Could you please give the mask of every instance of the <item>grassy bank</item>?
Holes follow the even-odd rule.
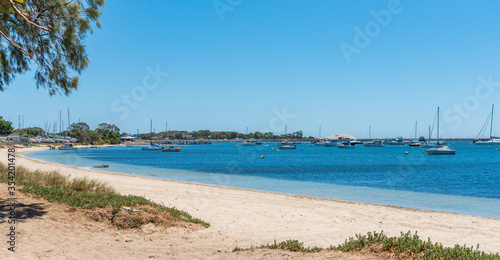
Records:
[[[51,202],[63,204],[80,209],[85,210],[85,214],[95,221],[103,221],[108,222],[120,229],[129,228],[137,228],[145,224],[152,223],[158,225],[169,226],[182,225],[182,223],[188,223],[199,224],[205,227],[211,226],[202,220],[193,217],[186,212],[173,208],[166,207],[158,204],[139,196],[125,195],[118,194],[112,187],[102,182],[86,178],[75,178],[71,180],[67,177],[55,171],[49,172],[37,171],[31,171],[22,167],[16,167],[15,181],[18,186],[18,191],[30,193],[34,194]],[[0,182],[7,183],[9,178],[8,173],[8,169],[5,165],[0,163]]]
[[[310,253],[319,252],[325,250],[348,252],[358,252],[385,253],[390,254],[399,259],[440,259],[444,260],[465,259],[500,260],[500,256],[498,253],[494,254],[489,254],[478,250],[480,246],[471,247],[456,245],[453,247],[445,247],[439,243],[432,243],[430,239],[426,240],[420,239],[417,233],[413,234],[411,232],[403,233],[398,237],[389,237],[382,233],[370,232],[366,235],[357,235],[348,239],[342,244],[325,249],[317,247],[304,247],[302,242],[295,240],[289,240],[279,243],[263,245],[255,249],[277,249]],[[255,248],[244,249],[237,247],[232,251],[235,252],[245,250],[252,250]]]

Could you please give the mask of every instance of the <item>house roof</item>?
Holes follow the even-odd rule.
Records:
[[[338,134],[330,136],[324,138],[324,139],[335,140],[344,139],[355,140],[356,138],[351,135],[347,134]]]

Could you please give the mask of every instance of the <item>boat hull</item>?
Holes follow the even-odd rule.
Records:
[[[500,142],[496,141],[478,141],[474,142],[475,145],[482,146],[496,146],[500,145]]]
[[[182,150],[179,148],[171,148],[167,149],[162,149],[162,152],[179,152]]]
[[[367,147],[384,147],[384,145],[382,144],[366,144],[365,142],[364,146]]]
[[[281,146],[278,146],[279,149],[296,149],[296,146],[294,145],[285,145]]]
[[[158,151],[162,149],[161,147],[142,147],[142,150],[149,151]]]
[[[425,150],[428,155],[455,155],[455,151],[454,149],[444,148],[429,148]]]
[[[338,145],[337,147],[343,149],[351,149],[356,147],[355,145],[351,145],[347,144],[348,145],[343,144],[342,145]]]

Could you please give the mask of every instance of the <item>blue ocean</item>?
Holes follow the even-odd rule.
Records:
[[[423,149],[403,146],[367,147],[359,146],[354,149],[344,149],[315,146],[308,143],[298,144],[296,150],[278,150],[278,143],[267,143],[255,146],[242,146],[237,143],[214,143],[210,145],[193,145],[181,146],[181,152],[177,153],[154,151],[143,151],[140,146],[128,147],[123,146],[71,151],[46,150],[27,154],[28,157],[76,167],[89,167],[100,164],[111,165],[106,171],[145,176],[156,178],[231,187],[276,192],[323,198],[450,212],[496,218],[500,218],[500,151],[493,147],[484,147],[474,146],[467,142],[455,142],[451,144],[456,150],[456,155],[448,156],[428,156]]]

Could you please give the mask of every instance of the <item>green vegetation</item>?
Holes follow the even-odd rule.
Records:
[[[141,139],[149,140],[154,138],[152,137],[175,139],[179,139],[194,138],[199,139],[232,140],[237,138],[244,139],[274,140],[283,139],[289,139],[300,140],[304,138],[302,131],[298,131],[291,133],[279,135],[275,135],[271,132],[264,133],[258,132],[251,133],[247,134],[240,133],[233,131],[216,131],[212,132],[209,130],[200,130],[191,132],[185,131],[172,131],[156,133],[138,134]],[[312,137],[309,138],[313,139]]]
[[[20,134],[22,136],[28,137],[32,137],[41,136],[45,134],[45,132],[42,128],[38,127],[29,127],[31,128],[18,129],[14,130],[14,133]]]
[[[16,184],[23,186],[19,191],[31,193],[43,198],[51,202],[55,202],[82,209],[93,210],[88,213],[89,217],[97,221],[101,220],[105,220],[111,223],[120,229],[127,228],[137,228],[144,224],[151,223],[165,225],[173,225],[177,222],[184,222],[198,224],[208,228],[211,225],[194,217],[183,211],[173,208],[169,208],[152,202],[142,197],[129,195],[127,196],[116,193],[113,188],[102,182],[85,178],[76,178],[71,180],[67,177],[57,172],[31,171],[19,166],[16,170]],[[8,183],[8,169],[5,165],[0,163],[0,182]],[[124,206],[138,211],[130,210],[123,210]]]
[[[278,243],[277,244],[275,239],[274,244],[269,245],[269,244],[258,247],[258,249],[273,249],[273,250],[277,249],[286,250],[294,252],[319,252],[323,250],[322,248],[316,247],[311,248],[309,247],[305,247],[303,246],[303,242],[299,242],[298,240],[288,240]],[[233,251],[238,251],[236,247]]]
[[[95,130],[91,130],[87,123],[82,122],[78,122],[80,123],[75,123],[70,126],[69,133],[70,136],[77,139],[79,143],[102,144],[120,144],[120,130],[117,126],[105,123],[101,123]]]
[[[439,243],[432,243],[429,239],[426,241],[421,240],[416,233],[412,234],[411,232],[403,233],[398,237],[388,237],[382,232],[378,233],[374,232],[370,232],[365,235],[356,234],[355,238],[351,237],[342,244],[335,246],[330,246],[329,250],[337,250],[345,252],[351,252],[360,251],[365,248],[380,248],[380,252],[384,252],[393,253],[398,259],[427,259],[431,260],[438,259],[446,260],[459,259],[473,259],[496,260],[500,260],[500,254],[488,254],[478,250],[479,246],[471,247],[456,245],[453,247],[445,247]],[[279,243],[274,242],[272,245],[262,245],[257,249],[277,249],[301,252],[318,252],[326,249],[315,247],[311,248],[303,246],[303,243],[296,240],[289,240]],[[249,249],[243,249],[239,247],[234,247],[233,252],[245,250],[253,250],[253,247]]]
[[[477,245],[475,249],[471,247],[456,245],[452,248],[446,247],[439,243],[432,243],[429,239],[426,241],[421,240],[417,234],[418,233],[413,234],[410,232],[404,233],[402,232],[400,237],[388,237],[382,232],[378,233],[374,232],[370,232],[366,235],[356,235],[356,238],[350,238],[340,245],[330,249],[337,249],[345,252],[350,251],[356,251],[371,245],[382,245],[382,250],[392,252],[399,258],[437,259],[500,259],[500,254],[489,254],[479,251],[478,252],[479,245]]]
[[[100,10],[104,5],[104,0],[45,0],[43,1],[0,1],[0,92],[12,82],[15,76],[30,70],[30,66],[35,65],[34,76],[37,88],[43,87],[48,89],[50,95],[61,92],[67,95],[78,86],[78,77],[72,76],[80,73],[88,66],[89,62],[84,44],[84,40],[87,34],[92,32],[91,23],[95,23],[100,28],[99,18],[101,14]]]
[[[9,135],[13,132],[13,129],[12,122],[6,120],[5,121],[1,115],[0,117],[0,136],[4,136]]]

